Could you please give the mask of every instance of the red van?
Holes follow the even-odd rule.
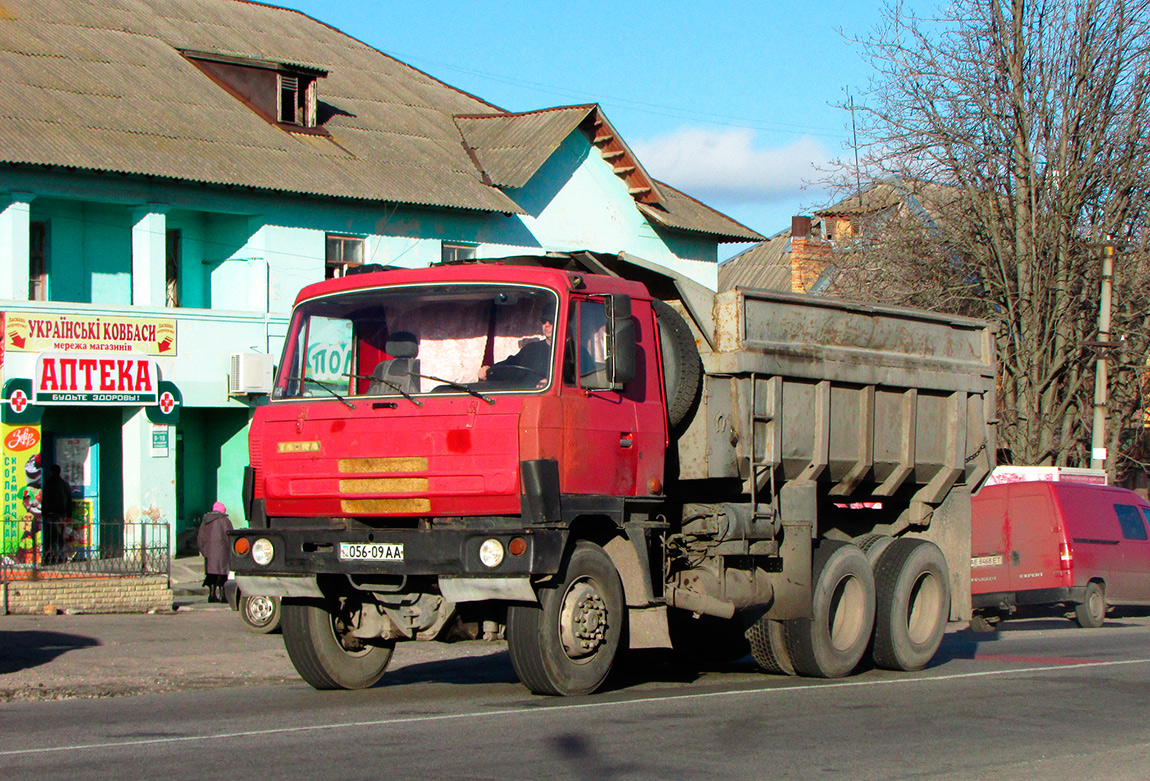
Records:
[[[1094,627],[1102,625],[1108,605],[1150,604],[1150,536],[1146,522],[1150,519],[1150,504],[1134,492],[1116,487],[1063,482],[1019,482],[984,487],[973,500],[971,580],[976,621],[985,624],[1015,612],[1019,606],[1060,605],[1072,606],[1079,626]]]

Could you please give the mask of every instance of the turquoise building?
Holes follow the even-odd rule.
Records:
[[[249,412],[268,389],[297,290],[360,263],[413,267],[448,260],[583,249],[630,253],[680,271],[714,289],[719,243],[762,240],[760,235],[650,176],[596,104],[510,113],[454,88],[299,12],[240,0],[4,0],[0,24],[0,97],[9,114],[0,126],[0,308],[3,316],[5,516],[18,516],[33,468],[60,462],[93,519],[112,524],[148,516],[170,526],[173,546],[218,499],[242,525],[241,493]]]

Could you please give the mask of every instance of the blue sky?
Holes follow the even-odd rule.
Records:
[[[273,0],[274,4],[297,9],[443,81],[513,112],[596,101],[650,173],[767,236],[789,227],[791,216],[825,205],[829,197],[819,167],[831,158],[849,154],[850,115],[836,106],[865,89],[871,71],[848,38],[867,34],[880,20],[881,3],[726,0],[720,3],[679,0],[636,2],[558,2],[407,0]],[[720,246],[720,260],[731,255],[741,246]]]

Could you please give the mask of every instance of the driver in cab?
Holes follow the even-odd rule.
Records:
[[[517,353],[492,365],[481,366],[478,375],[479,380],[514,383],[527,387],[531,386],[542,387],[546,384],[548,375],[554,326],[554,318],[546,315],[541,324],[542,339],[535,339],[523,345]]]

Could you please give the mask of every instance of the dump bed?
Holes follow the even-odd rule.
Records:
[[[981,320],[899,308],[852,304],[834,299],[736,288],[715,295],[711,321],[694,317],[705,376],[699,407],[679,442],[679,471],[682,481],[741,479],[759,514],[775,514],[786,524],[793,515],[813,524],[812,535],[854,538],[873,532],[894,536],[913,534],[931,539],[942,548],[950,565],[957,618],[966,612],[969,593],[969,497],[994,467],[994,342],[990,326]],[[788,511],[785,498],[788,488],[801,489],[807,506]]]
[[[993,467],[993,427],[986,425],[995,413],[993,335],[986,321],[898,308],[852,304],[833,299],[737,288],[715,296],[713,331],[699,340],[706,379],[702,401],[684,446],[704,447],[705,459],[681,458],[682,478],[749,476],[751,464],[782,467],[782,478],[828,483],[833,494],[845,497],[888,497],[915,485],[923,487],[918,500],[937,505],[956,481],[978,485]]]

